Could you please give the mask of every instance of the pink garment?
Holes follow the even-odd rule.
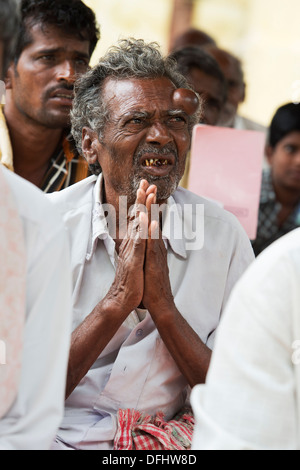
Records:
[[[0,169],[0,419],[6,414],[16,397],[21,369],[21,364],[23,341],[23,332],[25,317],[26,296],[25,291],[26,259],[25,252],[24,237],[22,225],[14,199],[1,168]]]

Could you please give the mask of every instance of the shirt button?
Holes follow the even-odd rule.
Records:
[[[144,330],[141,329],[137,330],[136,335],[138,337],[144,336],[143,335],[143,331]]]

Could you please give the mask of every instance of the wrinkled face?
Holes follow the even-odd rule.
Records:
[[[221,81],[217,78],[207,74],[201,70],[195,67],[192,67],[186,77],[190,84],[203,100],[202,105],[201,122],[210,125],[216,125],[219,121],[224,104],[224,90]]]
[[[108,106],[110,118],[104,129],[103,138],[98,141],[97,153],[99,162],[102,168],[106,191],[112,191],[116,194],[127,196],[130,203],[134,203],[140,180],[145,179],[151,184],[155,184],[158,189],[158,202],[164,201],[175,191],[184,173],[186,156],[190,146],[191,138],[188,123],[188,114],[191,104],[184,90],[180,93],[169,79],[165,78],[149,79],[135,79],[117,80],[109,78],[104,85],[103,96]]]
[[[231,126],[233,123],[240,104],[244,101],[245,97],[245,85],[243,79],[242,72],[239,66],[235,61],[231,61],[222,57],[217,56],[216,58],[221,69],[226,79],[227,83],[227,100],[225,105],[223,108],[220,120],[220,124],[226,126]]]
[[[12,110],[41,125],[52,128],[62,128],[69,125],[69,116],[72,104],[74,83],[77,76],[87,72],[89,60],[89,42],[66,34],[61,30],[53,26],[38,24],[29,29],[33,41],[23,51],[16,65],[11,66],[8,73],[7,91],[7,106]]]
[[[269,148],[267,149],[268,159],[272,169],[272,175],[275,188],[278,186],[288,189],[300,192],[300,131],[295,131],[290,133],[280,141],[278,143],[274,149]]]

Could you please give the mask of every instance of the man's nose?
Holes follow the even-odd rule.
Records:
[[[57,74],[56,74],[58,82],[59,81],[63,80],[70,83],[74,83],[76,79],[76,69],[74,63],[71,61],[67,61],[67,60],[58,65],[57,70]]]
[[[149,143],[155,144],[157,145],[164,146],[174,140],[166,124],[160,122],[156,122],[151,125],[148,130],[146,140]]]

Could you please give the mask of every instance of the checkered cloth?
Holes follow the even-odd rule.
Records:
[[[261,191],[259,213],[258,228],[256,240],[252,242],[252,246],[257,257],[262,251],[279,238],[300,226],[300,201],[293,211],[279,228],[278,222],[278,216],[282,208],[281,204],[277,200],[273,185],[271,168],[267,168],[263,172],[262,184]]]
[[[56,151],[49,164],[48,170],[45,176],[40,189],[46,193],[50,193],[64,189],[82,180],[89,176],[89,171],[87,162],[83,156],[79,155],[75,147],[75,145],[70,135],[66,135],[63,140],[61,145]]]
[[[133,409],[123,409],[118,411],[118,429],[114,444],[114,450],[190,450],[195,422],[191,409],[184,409],[170,421],[165,421],[163,413],[159,413],[154,417],[140,412]]]

